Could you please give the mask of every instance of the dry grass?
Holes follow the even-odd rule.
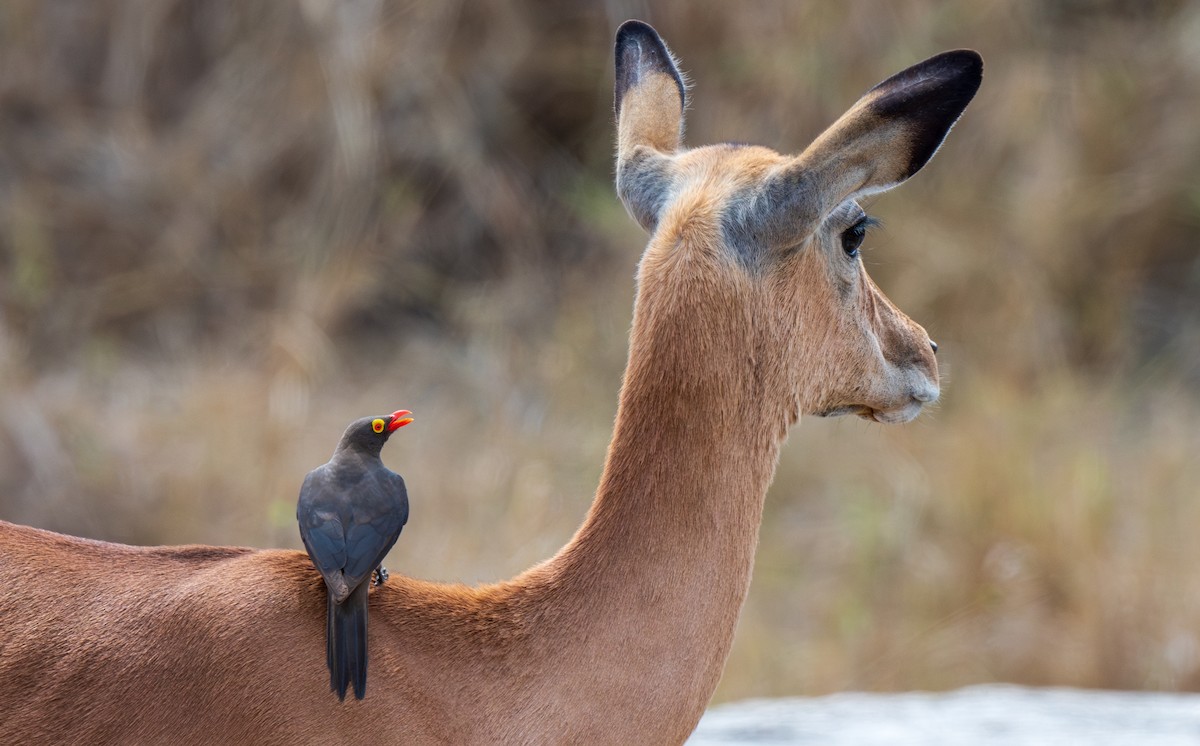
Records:
[[[298,484],[352,417],[405,405],[419,416],[387,453],[411,484],[414,519],[389,564],[424,578],[483,580],[506,576],[553,552],[581,521],[599,473],[623,363],[635,258],[644,240],[611,193],[610,33],[624,16],[647,15],[637,2],[552,14],[536,3],[168,2],[25,0],[0,7],[0,517],[86,535],[140,543],[191,542],[297,546],[292,514]],[[1194,238],[1200,215],[1200,4],[1127,2],[731,4],[669,0],[650,13],[696,80],[688,141],[746,140],[799,148],[878,78],[945,47],[975,46],[989,63],[982,92],[928,171],[872,207],[888,224],[867,243],[870,271],[896,302],[934,333],[950,371],[941,409],[904,429],[806,420],[793,435],[768,502],[755,580],[719,697],[945,686],[992,680],[1134,688],[1200,689],[1200,544],[1191,536],[1200,522],[1200,262]]]

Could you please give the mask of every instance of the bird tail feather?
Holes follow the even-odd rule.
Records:
[[[352,683],[356,698],[361,700],[365,697],[367,670],[367,619],[369,582],[362,582],[341,605],[336,603],[332,595],[328,596],[327,617],[327,662],[330,672],[331,688],[343,702],[346,692]]]

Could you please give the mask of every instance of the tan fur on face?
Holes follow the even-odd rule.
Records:
[[[617,189],[632,213],[652,234],[639,270],[629,356],[613,437],[594,502],[577,535],[554,557],[509,581],[472,588],[396,577],[370,594],[370,670],[366,700],[340,703],[329,689],[325,662],[325,588],[303,552],[205,547],[138,548],[77,539],[0,521],[0,734],[11,743],[681,744],[695,726],[720,677],[749,581],[765,495],[786,430],[803,412],[854,412],[887,421],[911,418],[936,393],[937,369],[925,332],[894,307],[839,245],[856,195],[901,181],[926,162],[978,84],[979,60],[966,52],[944,54],[886,81],[797,159],[762,148],[714,147],[680,151],[682,82],[652,28],[628,22],[618,34],[618,64],[654,64],[652,69],[622,70]]]

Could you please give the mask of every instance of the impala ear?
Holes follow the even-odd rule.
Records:
[[[681,147],[686,97],[685,83],[668,48],[654,29],[641,21],[631,20],[619,26],[615,42],[615,110],[618,128],[616,184],[618,193],[630,214],[648,231],[653,231],[670,189],[672,165],[671,156]]]
[[[834,196],[834,206],[855,194],[882,192],[909,178],[929,162],[983,81],[983,57],[969,49],[957,49],[934,56],[892,76],[869,91],[805,150],[800,160]]]
[[[873,88],[821,135],[792,164],[775,177],[777,196],[793,193],[793,197],[811,201],[814,194],[820,195],[819,209],[823,215],[850,197],[887,190],[911,177],[930,160],[981,85],[983,64],[980,54],[968,49],[943,52],[896,74]]]

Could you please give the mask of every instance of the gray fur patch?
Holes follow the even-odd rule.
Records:
[[[616,179],[617,192],[630,215],[647,231],[652,233],[656,228],[660,214],[667,201],[671,185],[666,160],[640,147],[629,157],[618,164]]]
[[[722,237],[739,262],[749,269],[759,267],[772,250],[797,243],[814,228],[819,212],[819,201],[814,180],[810,172],[790,170],[779,174],[754,187],[735,194],[730,200],[721,217]]]

